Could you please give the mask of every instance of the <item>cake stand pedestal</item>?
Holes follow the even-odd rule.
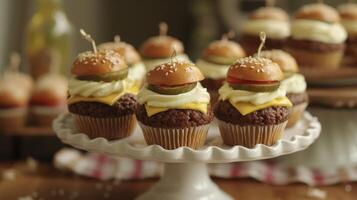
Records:
[[[234,199],[221,190],[210,178],[207,168],[206,163],[222,163],[241,162],[271,158],[300,151],[311,145],[319,136],[321,129],[320,124],[316,118],[305,112],[302,120],[303,127],[288,130],[284,133],[284,137],[273,146],[257,145],[251,149],[240,146],[227,146],[223,144],[216,124],[212,124],[206,144],[201,149],[195,150],[187,147],[183,147],[173,150],[167,150],[157,145],[147,145],[142,136],[141,131],[138,127],[132,136],[121,140],[109,141],[103,138],[89,139],[85,134],[79,133],[75,126],[73,118],[70,114],[64,114],[59,116],[53,123],[53,127],[58,137],[65,143],[84,150],[108,154],[121,157],[127,157],[142,160],[151,160],[165,163],[164,172],[160,181],[147,192],[136,199],[138,200],[230,200]]]

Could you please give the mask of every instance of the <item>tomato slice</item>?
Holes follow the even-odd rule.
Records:
[[[233,77],[228,76],[226,79],[227,82],[231,84],[267,84],[276,83],[280,81],[255,81],[249,80],[237,79]]]

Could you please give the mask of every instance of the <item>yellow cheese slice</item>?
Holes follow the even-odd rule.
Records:
[[[207,113],[207,104],[205,103],[188,103],[183,105],[175,107],[175,109],[190,109],[199,111],[205,114]],[[149,117],[158,113],[166,111],[173,108],[158,107],[150,106],[146,104],[145,103],[145,108]]]
[[[110,105],[112,105],[125,93],[123,92],[119,93],[117,93],[111,94],[107,96],[103,97],[88,97],[76,96],[72,96],[67,100],[68,104],[71,104],[79,102],[98,102]]]
[[[136,81],[133,85],[132,87],[127,89],[126,92],[129,93],[136,95],[139,93],[141,87],[141,83],[140,81]]]
[[[242,115],[246,115],[255,111],[263,109],[268,107],[275,106],[281,106],[290,107],[293,105],[287,97],[282,97],[284,98],[278,98],[264,104],[259,105],[255,105],[251,103],[247,102],[238,102],[236,103],[230,102]]]

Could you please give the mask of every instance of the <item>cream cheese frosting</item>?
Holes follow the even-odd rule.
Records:
[[[255,105],[259,105],[264,104],[278,98],[281,98],[286,97],[286,93],[285,88],[281,87],[280,87],[276,90],[272,92],[253,92],[242,90],[235,90],[231,87],[230,87],[228,83],[224,83],[224,85],[219,89],[220,99],[223,100],[231,100],[229,101],[233,103],[242,102],[247,102],[251,103]]]
[[[290,36],[290,25],[288,21],[284,21],[267,19],[256,19],[254,20],[248,20],[244,25],[242,29],[242,32],[248,34],[255,35],[259,36],[260,32],[265,32],[268,38],[278,39],[282,39],[286,38]]]
[[[102,97],[107,96],[114,93],[118,93],[122,92],[125,88],[126,86],[126,82],[124,81],[102,82],[89,81],[74,79],[74,78],[70,80],[69,81],[69,94],[72,96],[76,96],[74,95],[85,97]]]
[[[140,62],[133,65],[134,66],[129,67],[128,78],[129,79],[137,81],[139,81],[143,80],[146,74],[146,71],[144,63]]]
[[[222,79],[226,77],[228,70],[230,66],[228,65],[221,65],[206,61],[202,59],[199,59],[196,63],[196,65],[201,71],[205,78],[220,79]]]
[[[291,30],[291,34],[292,38],[299,40],[309,40],[327,43],[331,43],[335,44],[338,43],[342,43],[346,40],[347,36],[347,33],[341,24],[335,23],[328,23],[316,20],[298,19],[299,20],[295,20],[292,24]]]
[[[146,67],[146,70],[149,71],[153,69],[157,66],[161,65],[161,64],[169,62],[173,59],[175,60],[176,59],[179,61],[190,61],[189,57],[185,54],[180,54],[175,57],[171,58],[172,57],[167,58],[153,59],[144,59],[144,63]]]
[[[341,22],[341,23],[344,27],[348,33],[349,34],[353,35],[357,35],[357,20],[347,19],[343,19]]]
[[[210,96],[206,88],[203,88],[200,83],[197,83],[196,87],[189,91],[188,92],[175,95],[168,95],[160,94],[150,90],[146,87],[143,88],[140,92],[137,97],[138,101],[141,105],[146,103],[147,105],[157,107],[173,108],[178,107],[184,105],[188,103],[207,103],[207,105],[210,101]]]
[[[293,74],[293,75],[287,78],[282,81],[280,87],[282,87],[288,93],[301,93],[305,91],[307,86],[304,76],[300,74]]]

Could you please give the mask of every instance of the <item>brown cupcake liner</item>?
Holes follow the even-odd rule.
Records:
[[[122,116],[122,117],[103,118],[99,118],[79,115],[73,114],[75,118],[76,124],[79,131],[85,134],[90,138],[96,138],[101,137],[105,138],[109,140],[120,139],[130,136],[133,132],[136,126],[136,119],[134,114]]]
[[[250,125],[243,125],[233,124],[218,120],[219,129],[224,143],[231,146],[238,145],[244,146],[249,148],[253,148],[257,144],[263,144],[269,146],[271,146],[275,144],[277,140],[279,140],[282,136],[287,123],[287,121],[279,124],[273,125],[258,126]]]
[[[27,108],[12,108],[8,109],[0,109],[0,130],[6,130],[4,131],[17,129],[25,126],[26,125],[27,113]]]
[[[308,103],[301,103],[303,104],[296,105],[292,107],[292,110],[289,116],[288,122],[287,125],[288,128],[293,127],[300,119],[306,109],[308,105]]]
[[[147,126],[141,123],[139,123],[142,129],[144,137],[148,145],[155,145],[153,144],[159,145],[168,150],[175,149],[181,147],[189,147],[193,149],[197,149],[203,146],[206,140],[210,124],[195,127],[181,128],[159,128]]]

